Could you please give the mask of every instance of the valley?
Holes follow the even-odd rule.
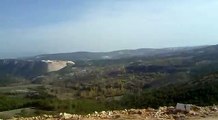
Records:
[[[10,118],[14,116],[33,116],[47,114],[57,114],[61,112],[65,112],[75,114],[88,114],[97,111],[118,110],[135,108],[139,109],[150,108],[157,108],[161,106],[174,106],[178,103],[188,103],[201,106],[210,106],[214,104],[218,104],[218,99],[217,95],[218,91],[218,55],[216,51],[218,50],[218,45],[205,46],[186,48],[169,48],[158,50],[150,50],[144,49],[142,53],[137,50],[119,57],[110,57],[110,59],[99,57],[95,59],[84,59],[93,55],[87,53],[88,56],[81,54],[82,58],[74,59],[74,57],[66,58],[66,56],[70,57],[75,55],[75,53],[66,53],[53,55],[43,55],[43,57],[37,57],[8,60],[1,60],[0,69],[0,111],[21,110],[15,114],[7,115],[6,118]],[[99,56],[104,56],[115,52],[109,52]],[[0,113],[0,118],[5,116]],[[146,52],[151,55],[145,55]],[[53,66],[50,65],[53,60]],[[43,59],[43,63],[39,58]],[[51,69],[49,70],[49,65]]]

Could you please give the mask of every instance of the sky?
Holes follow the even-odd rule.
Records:
[[[80,51],[92,51],[96,52],[103,51],[110,51],[124,49],[151,48],[177,47],[186,46],[210,45],[218,43],[218,22],[218,0],[0,0],[0,58],[5,58],[26,56],[30,56],[38,54],[51,53],[58,53]]]

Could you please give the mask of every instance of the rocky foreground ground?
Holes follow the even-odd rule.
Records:
[[[174,107],[161,107],[158,109],[154,109],[150,108],[146,109],[134,109],[111,111],[94,112],[93,114],[83,115],[70,114],[66,113],[61,113],[58,115],[46,115],[34,117],[24,118],[14,118],[11,120],[218,120],[218,110],[217,106],[201,107],[196,106],[192,106],[191,110],[187,112],[188,111],[184,111],[178,110]]]

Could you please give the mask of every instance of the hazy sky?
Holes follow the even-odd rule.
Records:
[[[4,57],[23,56],[44,53],[69,52],[78,51],[108,51],[122,49],[126,49],[143,48],[147,47],[152,48],[166,47],[185,46],[205,45],[218,43],[218,0],[0,0],[0,57]]]

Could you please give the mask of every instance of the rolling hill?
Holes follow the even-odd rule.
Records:
[[[137,57],[141,57],[160,56],[167,56],[172,55],[179,52],[188,52],[188,51],[206,47],[207,46],[198,46],[196,47],[181,47],[169,48],[155,49],[145,48],[133,50],[123,50],[108,52],[78,52],[66,53],[48,54],[39,55],[32,57],[27,58],[25,59],[36,60],[74,60],[72,61],[79,60],[92,60],[111,59],[117,59],[126,58]]]

